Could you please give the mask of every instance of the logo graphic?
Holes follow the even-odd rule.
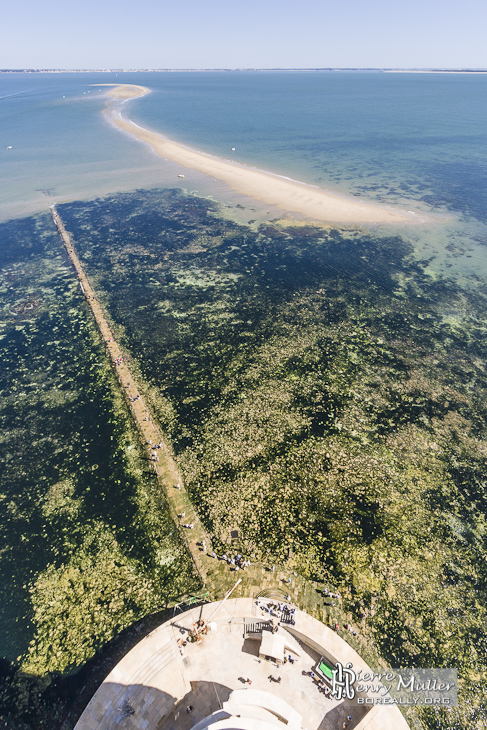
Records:
[[[369,705],[428,706],[451,707],[457,705],[458,674],[456,669],[386,669],[370,670],[354,669],[351,661],[344,665],[340,663],[332,664],[322,656],[316,668],[316,673],[331,685],[331,695],[338,700],[355,700],[360,705]]]
[[[358,676],[352,668],[352,663],[350,662],[344,666],[337,662],[336,668],[333,672],[332,681],[332,688],[331,693],[337,700],[348,699],[354,699],[355,695],[355,688],[354,686]]]

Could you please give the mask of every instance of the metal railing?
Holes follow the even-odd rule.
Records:
[[[201,603],[210,602],[210,594],[208,591],[198,596],[192,596],[179,603],[174,606],[173,611],[173,616],[178,612],[197,604]]]

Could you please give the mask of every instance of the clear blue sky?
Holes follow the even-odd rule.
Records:
[[[11,0],[2,7],[0,33],[0,68],[198,68],[281,67],[286,68],[331,67],[487,67],[487,0],[481,0],[272,0],[109,0]]]

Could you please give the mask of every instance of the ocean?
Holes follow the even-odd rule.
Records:
[[[135,122],[196,149],[332,190],[435,214],[423,229],[413,234],[417,245],[432,258],[432,266],[444,270],[448,264],[468,275],[486,267],[481,241],[485,240],[487,216],[487,75],[344,72],[223,72],[0,74],[0,173],[3,184],[0,191],[0,221],[47,209],[52,202],[92,198],[117,191],[182,185],[174,165],[157,157],[149,148],[111,127],[102,116],[104,90],[95,84],[137,83],[151,88],[152,94],[128,103],[126,114]],[[221,183],[192,175],[194,191],[236,204],[236,196]],[[460,235],[471,250],[451,262],[444,248]]]

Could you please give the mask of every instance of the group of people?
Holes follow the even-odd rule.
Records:
[[[159,462],[159,458],[157,452],[157,450],[162,448],[162,441],[161,443],[152,445],[152,440],[150,439],[148,440],[149,452],[149,456],[150,460],[157,462]],[[137,397],[132,400],[137,400],[140,396]]]
[[[183,654],[184,647],[186,647],[188,642],[191,643],[201,643],[202,639],[208,632],[208,626],[203,619],[199,619],[198,621],[194,622],[191,630],[187,629],[181,629],[182,633],[187,632],[187,637],[182,636],[178,638],[176,642],[182,656]]]
[[[352,633],[353,637],[357,635],[357,633],[352,626],[348,624],[343,624],[344,628]],[[338,632],[340,628],[339,624],[337,623],[333,623],[335,624],[331,627],[337,632]]]
[[[281,678],[279,675],[276,679],[273,675],[269,675],[268,679],[270,680],[268,681],[274,682],[280,684],[281,682]]]
[[[191,637],[194,639],[198,639],[201,634],[206,635],[208,632],[208,627],[203,619],[199,619],[199,620],[193,623],[193,628],[189,635],[191,639]]]
[[[295,624],[295,618],[296,608],[285,603],[280,602],[272,603],[258,602],[258,606],[264,611],[269,612],[270,616],[276,617],[283,623],[287,623],[293,625]]]
[[[235,555],[233,558],[228,556],[225,554],[219,556],[213,551],[211,554],[212,557],[226,562],[233,570],[238,571],[241,569],[245,570],[246,568],[251,566],[251,561],[245,559],[239,554]]]
[[[285,656],[284,661],[284,663],[290,662],[288,663],[293,664],[296,660],[289,654],[287,658]]]
[[[339,599],[340,596],[339,593],[334,593],[330,591],[329,591],[325,588],[322,593],[323,597],[324,598]],[[334,606],[335,605],[334,600],[332,600],[330,605]]]
[[[295,624],[295,619],[296,607],[290,607],[285,603],[281,612],[281,622],[293,625]]]
[[[310,670],[309,675],[311,678],[315,683],[319,690],[325,694],[328,698],[331,694],[330,688],[326,685],[324,681],[320,678],[312,671],[311,672]]]
[[[187,529],[194,529],[194,523],[184,523],[182,526]],[[182,512],[178,514],[178,519],[184,519],[186,515],[185,511]],[[205,541],[203,539],[202,544],[205,545]],[[205,550],[206,552],[206,547]]]
[[[328,698],[331,694],[330,688],[326,685],[324,681],[315,677],[315,683],[319,690]]]

